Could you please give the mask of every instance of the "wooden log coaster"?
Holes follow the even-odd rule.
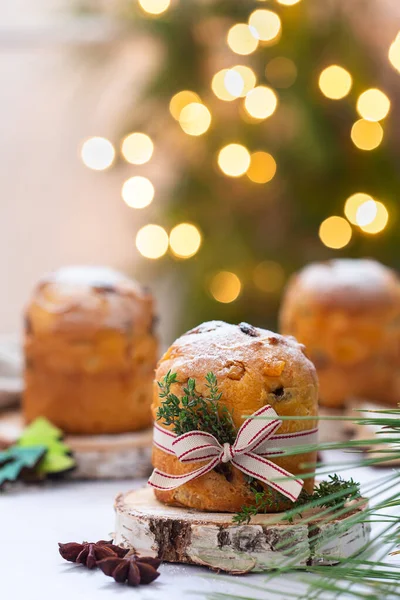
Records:
[[[0,409],[11,407],[19,404],[23,388],[23,381],[21,375],[23,361],[21,345],[18,335],[6,335],[0,335]]]
[[[65,442],[73,453],[76,460],[77,466],[67,477],[74,479],[126,479],[147,477],[151,473],[152,429],[147,429],[143,431],[120,434],[98,435],[89,436],[85,435],[69,435],[65,436]],[[7,411],[0,414],[0,444],[13,443],[21,436],[23,429],[23,420],[20,411]]]
[[[365,510],[367,501],[360,507],[356,507],[344,517],[327,521],[327,515],[319,517],[316,510],[305,511],[291,523],[281,520],[284,513],[259,515],[252,517],[250,524],[237,525],[232,522],[232,513],[207,513],[190,509],[167,506],[157,501],[151,488],[146,488],[118,495],[115,502],[116,520],[115,543],[125,547],[134,548],[139,555],[159,557],[168,562],[201,565],[233,574],[240,574],[252,571],[263,571],[285,566],[304,568],[311,565],[332,565],[338,563],[337,559],[350,557],[360,552],[369,542],[370,526],[366,520],[346,525],[350,517]]]

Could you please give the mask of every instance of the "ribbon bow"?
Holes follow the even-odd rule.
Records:
[[[284,495],[293,501],[297,499],[303,486],[303,480],[294,478],[292,474],[268,460],[266,456],[279,455],[284,453],[285,448],[303,443],[316,443],[317,429],[278,435],[274,435],[282,423],[277,414],[270,405],[266,405],[251,415],[242,425],[239,430],[235,441],[232,445],[228,443],[221,445],[212,434],[200,431],[191,431],[179,436],[155,424],[154,429],[154,445],[166,453],[174,455],[183,463],[209,462],[196,470],[180,475],[170,475],[155,468],[148,482],[152,486],[161,490],[171,490],[207,473],[213,469],[219,464],[230,462],[237,468],[248,475],[256,478]],[[263,416],[270,419],[256,419]]]

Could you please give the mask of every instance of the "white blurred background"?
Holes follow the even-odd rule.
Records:
[[[127,73],[132,77],[132,55],[141,59],[135,61],[138,87],[152,59],[149,46],[142,41],[128,40],[110,24],[94,19],[83,23],[72,16],[65,4],[56,1],[34,0],[0,0],[0,74],[1,84],[0,107],[0,184],[1,188],[0,215],[0,278],[3,284],[0,300],[0,333],[16,332],[20,327],[21,310],[39,276],[45,272],[63,265],[79,263],[105,264],[130,272],[137,256],[134,245],[134,236],[142,216],[128,208],[120,199],[121,172],[101,173],[85,168],[79,157],[79,150],[83,139],[93,135],[112,136],[117,126],[114,115],[120,115],[124,103]],[[113,44],[112,60],[97,66],[90,61],[91,48]],[[130,68],[126,70],[126,61],[130,61]]]
[[[82,20],[72,15],[70,3],[57,0],[0,0],[0,127],[1,135],[0,158],[0,276],[3,286],[0,302],[0,333],[17,332],[20,327],[22,309],[34,284],[42,273],[63,265],[77,263],[106,264],[130,273],[138,257],[134,244],[135,233],[146,217],[138,211],[132,211],[120,199],[122,174],[118,167],[111,172],[101,173],[85,168],[79,157],[79,148],[84,138],[95,135],[114,138],[117,127],[116,116],[135,108],[126,106],[127,101],[132,102],[132,68],[137,69],[137,90],[154,59],[155,49],[145,40],[128,38],[111,23],[103,20]],[[362,28],[362,12],[358,13],[359,31],[368,36],[372,44],[379,39],[388,44],[398,28],[400,13],[400,0],[375,0],[376,19],[369,19],[366,28]],[[94,56],[102,46],[106,47],[113,45],[112,59],[96,66]]]

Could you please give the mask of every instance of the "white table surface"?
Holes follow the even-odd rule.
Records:
[[[165,564],[160,567],[161,576],[154,584],[133,589],[116,583],[97,570],[91,571],[63,560],[58,553],[58,542],[107,539],[114,528],[113,501],[116,494],[143,485],[143,481],[103,482],[61,482],[38,486],[22,486],[9,489],[0,496],[0,598],[6,600],[89,600],[96,598],[100,600],[113,600],[133,597],[142,600],[179,600],[193,597],[206,598],[216,592],[266,600],[286,600],[290,593],[301,588],[303,579],[313,576],[300,572],[275,578],[268,584],[266,574],[254,574],[238,577],[215,574],[205,568]],[[344,476],[351,476],[366,485],[390,470],[363,468],[343,472]],[[326,456],[329,462],[342,461],[337,453]],[[252,584],[260,586],[260,590],[251,589]],[[389,560],[400,565],[400,560],[394,558]],[[379,552],[385,549],[382,542]],[[273,585],[275,593],[269,592]]]

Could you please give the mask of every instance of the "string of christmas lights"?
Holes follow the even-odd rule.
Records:
[[[210,82],[210,89],[217,99],[223,102],[238,102],[239,116],[252,123],[259,123],[269,118],[279,110],[279,96],[277,89],[289,88],[297,78],[297,65],[288,57],[275,57],[266,63],[265,74],[270,86],[258,84],[255,71],[244,63],[217,70]],[[375,235],[383,231],[389,221],[389,213],[383,202],[362,191],[353,194],[344,201],[343,215],[330,215],[320,223],[318,233],[321,243],[332,249],[343,249],[350,241],[355,229],[367,235]],[[150,223],[142,227],[136,234],[136,246],[141,255],[149,259],[159,259],[169,251],[172,256],[179,259],[191,259],[202,246],[202,233],[196,224],[183,222],[175,225],[169,233],[161,225]],[[357,96],[354,105],[357,116],[349,133],[349,139],[359,151],[371,152],[383,142],[384,130],[381,123],[389,115],[391,104],[389,97],[379,88],[369,88]],[[283,29],[281,17],[271,9],[258,8],[250,14],[247,22],[234,24],[228,28],[226,35],[226,48],[235,54],[244,57],[254,54],[259,47],[279,44]],[[274,157],[263,149],[249,149],[239,141],[220,147],[215,158],[220,172],[230,178],[247,177],[252,183],[265,184],[274,178],[279,167]],[[169,113],[186,135],[197,137],[205,135],[213,126],[213,120],[217,118],[195,90],[182,90],[173,95],[169,102]],[[354,76],[344,67],[336,64],[326,65],[316,78],[320,92],[327,100],[340,101],[352,94]],[[115,162],[117,152],[111,141],[101,137],[93,137],[84,141],[81,148],[81,159],[88,168],[98,171],[109,169]],[[120,155],[129,164],[138,166],[149,162],[153,156],[154,144],[148,133],[132,132],[123,139],[120,145]],[[121,194],[125,204],[134,209],[144,209],[152,203],[156,193],[152,181],[141,175],[134,175],[122,184]],[[230,271],[220,271],[210,277],[209,290],[215,301],[229,303],[235,301],[241,293],[243,285],[238,275]],[[253,276],[255,285],[266,292],[279,289],[285,279],[282,267],[276,261],[264,261],[256,267]],[[138,0],[139,6],[149,18],[159,18],[174,5],[170,0]],[[394,68],[400,73],[400,32],[389,48],[388,58]],[[276,0],[279,5],[291,7],[301,0]]]

